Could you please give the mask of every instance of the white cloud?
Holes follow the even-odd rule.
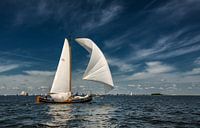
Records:
[[[168,90],[176,90],[177,89],[177,85],[176,84],[172,84],[172,85],[165,88]]]
[[[7,87],[4,86],[0,86],[0,90],[3,90]]]
[[[131,64],[126,63],[126,62],[116,58],[114,58],[110,59],[112,58],[108,59],[109,64],[112,66],[116,66],[119,70],[119,71],[124,72],[130,72],[135,70],[135,66]]]
[[[53,80],[53,76],[47,75],[42,74],[42,75],[31,74],[27,75],[23,74],[18,74],[16,75],[1,75],[0,78],[1,84],[2,84],[7,88],[2,88],[0,91],[1,94],[18,94],[22,91],[27,91],[25,92],[32,93],[42,94],[48,93],[48,92]]]
[[[192,71],[189,71],[184,74],[184,75],[188,76],[189,75],[200,75],[200,68],[193,68]]]
[[[7,65],[0,65],[0,73],[3,72],[9,71],[15,69],[19,67],[19,65],[15,64],[9,64]]]
[[[30,94],[47,94],[49,91],[51,87],[54,77],[55,72],[51,71],[46,71],[30,70],[26,70],[28,71],[23,71],[23,74],[9,75],[0,75],[0,94],[18,94],[22,91],[25,91],[29,93]],[[86,92],[91,90],[94,94],[96,92],[100,93],[99,92],[103,93],[104,92],[104,88],[101,84],[89,81],[83,81],[82,79],[82,75],[83,71],[82,70],[78,70],[78,71],[73,72],[72,89],[74,92],[82,92],[86,93]]]
[[[147,62],[146,64],[147,66],[145,70],[141,72],[136,73],[132,75],[127,78],[128,80],[132,80],[145,79],[154,77],[158,75],[159,76],[160,74],[164,74],[175,70],[175,68],[171,66],[161,63],[163,62],[157,61],[153,61],[155,62]]]
[[[146,69],[147,72],[155,74],[166,73],[171,71],[175,69],[174,68],[168,65],[162,64],[162,63],[158,61],[153,61],[155,62],[148,62],[145,64],[149,67]]]

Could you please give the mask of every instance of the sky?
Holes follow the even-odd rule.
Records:
[[[41,0],[0,0],[0,95],[4,95],[17,94],[24,90],[31,94],[43,94],[48,93],[51,87],[64,41],[65,38],[71,38],[72,52],[72,71],[73,76],[72,88],[74,92],[90,90],[95,93],[101,94],[104,93],[104,87],[97,83],[89,81],[83,81],[82,76],[87,66],[89,59],[89,55],[85,49],[73,40],[78,37],[84,37],[92,39],[99,47],[103,52],[108,61],[112,74],[115,87],[110,93],[130,94],[131,92],[135,94],[149,94],[157,92],[165,94],[179,94],[196,95],[200,94],[200,0],[194,0],[125,0]]]

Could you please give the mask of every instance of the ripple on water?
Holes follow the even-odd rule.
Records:
[[[99,128],[106,127],[116,128],[114,127],[139,128],[137,127],[160,128],[182,127],[184,128],[188,127],[197,128],[200,126],[200,110],[199,105],[200,97],[178,97],[162,96],[158,97],[146,96],[111,96],[95,97],[92,102],[84,104],[59,105],[47,104],[42,104],[38,105],[34,103],[35,97],[9,97],[11,96],[3,97],[0,96],[0,126],[3,127],[44,127],[86,127],[88,128],[99,127]]]

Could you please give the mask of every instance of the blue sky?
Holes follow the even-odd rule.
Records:
[[[43,94],[48,92],[51,86],[63,44],[64,38],[86,37],[92,39],[101,48],[109,62],[113,77],[115,88],[109,93],[122,93],[149,94],[155,92],[159,92],[167,94],[200,94],[200,0],[142,0],[138,1],[110,0],[67,0],[63,1],[53,0],[31,0],[27,1],[23,0],[0,0],[0,94],[16,94],[24,90],[32,94]],[[91,90],[97,93],[103,93],[103,87],[98,84],[81,80],[83,74],[89,60],[88,53],[72,39],[73,61],[73,91]]]

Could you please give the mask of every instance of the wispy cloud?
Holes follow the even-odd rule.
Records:
[[[164,59],[178,56],[194,52],[199,50],[200,48],[200,46],[198,42],[200,42],[200,37],[197,33],[197,35],[190,35],[189,31],[190,31],[191,28],[184,28],[184,29],[177,31],[176,31],[171,34],[162,36],[159,38],[158,38],[156,42],[152,43],[153,45],[152,44],[151,48],[141,48],[132,53],[131,55],[134,56],[134,60],[141,59],[149,58],[160,59]],[[134,45],[133,46],[134,48]]]
[[[194,64],[199,65],[200,65],[200,57],[199,57],[195,59]]]
[[[78,2],[72,1],[51,2],[45,1],[35,2],[29,1],[25,3],[20,3],[22,4],[24,8],[20,9],[17,10],[13,22],[14,26],[20,26],[26,24],[26,26],[38,25],[48,22],[48,20],[54,20],[55,24],[59,24],[59,28],[57,29],[64,29],[68,30],[70,26],[70,29],[77,29],[75,30],[79,32],[79,35],[84,29],[85,33],[87,33],[86,31],[102,26],[108,23],[117,17],[117,15],[122,11],[123,7],[115,2],[111,2],[109,6],[103,6],[104,1],[91,1],[87,0],[89,1],[82,1]],[[91,5],[91,8],[87,8],[87,6],[85,6],[86,4]],[[82,8],[84,5],[86,8]],[[73,34],[76,33],[75,31]]]
[[[200,39],[199,32],[195,32],[191,34],[191,31],[198,31],[198,26],[188,25],[185,26],[169,33],[163,31],[159,36],[155,36],[156,30],[158,31],[162,30],[163,24],[164,22],[165,27],[169,26],[168,28],[173,25],[172,23],[167,21],[177,22],[173,19],[187,20],[191,15],[190,14],[196,11],[199,11],[198,4],[199,6],[200,2],[196,1],[185,1],[180,3],[180,1],[170,1],[158,7],[152,9],[150,8],[145,8],[150,10],[145,19],[138,24],[129,27],[129,31],[125,32],[120,35],[106,41],[105,42],[105,47],[114,51],[119,50],[125,50],[120,48],[125,45],[131,45],[133,49],[129,55],[128,53],[126,59],[133,61],[143,60],[152,58],[153,59],[164,59],[171,58],[191,53],[200,50],[200,44],[199,46]],[[141,13],[146,13],[146,10],[142,10]],[[192,5],[195,8],[191,8]],[[162,20],[156,20],[160,18]],[[152,26],[156,26],[153,29]],[[139,39],[138,41],[138,37],[142,37]],[[153,3],[157,1],[153,1]]]
[[[77,35],[89,35],[100,40],[105,40],[104,47],[110,57],[108,60],[113,70],[114,81],[120,88],[127,90],[127,84],[129,88],[135,88],[138,90],[147,90],[158,89],[163,90],[167,89],[169,90],[178,89],[179,87],[178,83],[182,85],[187,83],[191,84],[200,82],[199,78],[200,76],[199,70],[200,60],[196,55],[189,57],[194,52],[199,53],[200,49],[199,20],[200,2],[196,0],[179,1],[179,0],[160,2],[162,1],[153,0],[146,3],[140,9],[136,2],[130,2],[130,6],[126,3],[122,1],[87,0],[82,2],[64,1],[57,2],[53,1],[43,1],[35,2],[31,1],[18,3],[18,5],[14,5],[12,2],[14,11],[9,17],[15,26],[9,25],[14,28],[17,26],[21,29],[21,27],[30,27],[34,28],[40,26],[54,27],[52,29],[60,29],[66,33],[69,29],[74,30]],[[48,92],[48,87],[50,88],[53,78],[54,72],[46,67],[44,71],[38,66],[27,67],[21,62],[5,62],[0,60],[1,63],[0,70],[1,89],[12,89],[18,91],[24,89],[34,89]],[[81,82],[81,77],[84,71],[78,69],[81,67],[78,67],[77,71],[73,72],[74,85],[80,85],[82,88],[87,87],[88,83]],[[1,52],[1,55],[6,56],[16,56],[12,58],[16,58],[21,57],[33,60],[48,62],[50,62],[36,57],[30,57],[25,54],[15,54],[15,52]],[[20,71],[10,76],[3,76],[4,72],[14,70],[20,68]],[[188,63],[193,63],[185,68],[185,59],[187,59]],[[134,8],[133,4],[136,4],[136,8]],[[182,55],[188,56],[187,58]],[[176,65],[182,65],[179,67]],[[183,72],[181,68],[184,68]]]
[[[109,49],[113,48],[111,49],[116,49],[113,51],[115,51],[119,48],[121,48],[119,47],[127,41],[127,37],[128,39],[130,35],[131,37],[132,33],[131,31],[128,31],[123,34],[117,37],[107,40],[104,42],[105,46],[105,48]]]
[[[200,45],[199,44],[192,46],[183,48],[179,48],[170,52],[169,52],[162,54],[156,56],[156,58],[162,59],[174,57],[187,54],[190,53],[195,52],[199,50],[200,50]]]
[[[184,18],[187,17],[193,13],[191,12],[198,11],[200,10],[199,8],[200,4],[200,2],[197,0],[191,0],[181,1],[181,2],[178,0],[173,0],[175,1],[170,1],[168,2],[164,5],[154,10],[155,12],[155,13],[162,15],[164,19],[161,20],[168,20],[166,21],[172,20],[170,21],[174,20],[174,22],[180,21]]]
[[[152,44],[151,48],[149,48],[139,49],[139,50],[135,52],[136,56],[136,58],[143,58],[151,56],[156,54],[160,54],[161,52],[165,52],[164,51],[169,49],[174,42],[174,40],[178,38],[178,37],[184,33],[185,33],[186,30],[185,29],[183,30],[179,30],[178,32],[174,32],[174,33],[168,35],[164,35],[159,38],[158,38],[156,42],[152,42]]]
[[[19,67],[19,65],[15,64],[12,64],[8,65],[0,65],[0,73],[8,71],[15,69]]]
[[[93,10],[93,11],[89,13],[89,17],[87,23],[83,25],[84,30],[85,28],[90,30],[103,25],[110,22],[111,21],[119,14],[122,9],[122,6],[115,4],[113,4],[108,7],[104,9],[100,10]]]
[[[51,76],[55,74],[55,71],[39,71],[35,70],[32,70],[28,71],[22,71],[25,73],[29,75],[39,76],[43,75],[41,76]]]
[[[29,55],[25,55],[21,53],[21,54],[15,52],[17,51],[0,51],[0,54],[3,55],[10,56],[14,56],[23,58],[27,59],[34,60],[42,62],[42,61],[45,62],[52,62],[46,59],[42,59],[38,57],[34,57]],[[1,58],[0,62],[2,60]],[[8,60],[6,60],[6,61],[10,61]],[[5,62],[5,58],[4,60]]]
[[[149,7],[155,3],[156,3],[157,0],[153,0],[148,3],[150,4],[148,4],[143,8],[145,9],[149,8]]]

